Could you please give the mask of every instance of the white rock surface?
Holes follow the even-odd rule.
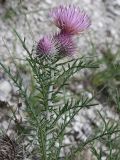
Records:
[[[4,80],[0,81],[0,100],[5,101],[9,100],[8,99],[6,99],[10,97],[10,93],[12,90],[12,88],[10,84],[7,80]]]

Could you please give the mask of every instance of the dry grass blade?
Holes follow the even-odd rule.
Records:
[[[0,137],[0,160],[23,160],[23,151],[21,145],[18,145],[17,142],[13,139],[12,139],[8,136],[6,135],[4,135]]]

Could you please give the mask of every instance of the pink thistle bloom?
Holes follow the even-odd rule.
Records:
[[[38,56],[49,55],[53,54],[55,46],[54,48],[54,42],[52,37],[48,36],[44,36],[43,38],[38,41],[36,49],[36,53]]]
[[[71,36],[67,34],[59,33],[58,35],[57,33],[54,37],[54,38],[56,42],[57,49],[59,53],[60,54],[64,56],[70,56],[74,55],[76,48],[76,47]]]
[[[77,34],[82,32],[90,26],[91,22],[91,21],[88,15],[83,11],[81,11],[79,7],[75,7],[74,5],[64,6],[60,5],[60,6],[53,9],[50,14],[52,16],[53,20],[53,21],[58,28],[60,28],[62,33],[67,33],[73,35]]]

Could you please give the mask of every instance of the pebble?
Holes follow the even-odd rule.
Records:
[[[12,91],[12,88],[10,84],[7,80],[1,80],[0,83],[0,100],[6,101],[9,96],[10,96],[10,92]]]

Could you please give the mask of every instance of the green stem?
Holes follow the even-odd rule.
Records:
[[[112,135],[112,134],[120,132],[120,130],[117,130],[112,132],[110,131],[111,132],[106,132],[94,137],[90,139],[82,145],[82,143],[79,147],[78,146],[76,150],[74,150],[72,154],[67,156],[66,159],[67,160],[68,160],[72,157],[75,156],[76,153],[79,152],[83,151],[84,147],[94,141],[103,137],[107,135]]]

